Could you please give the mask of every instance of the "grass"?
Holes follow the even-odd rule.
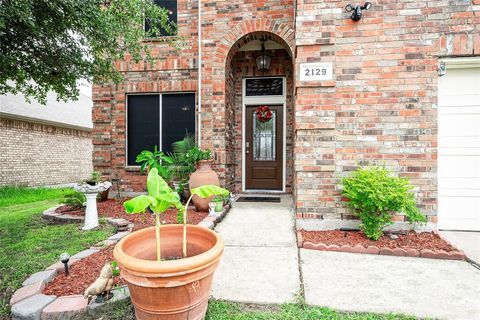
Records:
[[[268,306],[262,305],[243,304],[218,300],[210,300],[208,309],[205,320],[412,320],[417,318],[402,315],[361,313],[343,313],[328,308],[307,306],[302,302],[280,305],[272,305]],[[101,313],[96,315],[95,319],[101,318],[105,320],[126,320],[135,319],[132,305],[128,302],[123,301],[112,305],[104,309]]]
[[[0,319],[8,316],[10,307],[8,303],[13,292],[20,287],[23,281],[30,275],[41,270],[58,261],[59,255],[63,252],[74,254],[106,238],[113,233],[113,228],[103,225],[100,229],[86,232],[79,230],[79,224],[52,225],[42,219],[41,214],[47,208],[57,205],[68,189],[49,189],[41,188],[37,189],[17,188],[6,188],[0,188],[0,305]]]
[[[66,188],[35,188],[13,187],[8,186],[0,188],[0,208],[8,206],[34,202],[43,200],[52,199],[61,199],[64,195],[70,189]]]

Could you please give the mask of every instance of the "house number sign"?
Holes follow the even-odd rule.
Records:
[[[300,81],[318,81],[333,80],[333,70],[332,63],[301,63],[300,66]]]

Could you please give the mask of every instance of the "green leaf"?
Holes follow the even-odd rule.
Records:
[[[159,176],[157,167],[150,170],[150,171],[147,178],[147,188],[149,195],[158,199],[159,195],[163,193],[173,192],[163,178]]]
[[[153,197],[145,195],[141,195],[136,197],[125,202],[124,203],[124,207],[127,213],[131,214],[136,213],[143,213],[148,207],[152,206],[154,207],[158,205],[158,201]]]
[[[206,185],[191,189],[191,193],[199,196],[202,198],[207,198],[211,196],[216,195],[224,196],[229,195],[230,192],[227,190],[218,186],[212,185]]]

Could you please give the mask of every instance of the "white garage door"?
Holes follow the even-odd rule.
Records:
[[[480,67],[471,66],[460,68],[450,69],[447,63],[447,71],[445,76],[439,78],[438,141],[438,229],[461,230],[473,230],[480,231]]]

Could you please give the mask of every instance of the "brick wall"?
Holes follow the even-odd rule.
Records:
[[[232,1],[202,2],[202,41],[203,45],[202,86],[202,146],[213,149],[216,162],[215,168],[224,184],[238,189],[239,151],[235,123],[241,115],[236,108],[238,104],[237,79],[246,73],[238,66],[232,70],[232,62],[240,46],[246,43],[252,33],[267,33],[293,57],[292,82],[292,140],[293,156],[290,162],[293,169],[291,174],[298,218],[350,218],[340,197],[339,181],[341,177],[362,165],[385,165],[398,175],[409,177],[418,188],[417,196],[420,208],[434,223],[437,205],[437,65],[439,57],[480,55],[480,5],[477,0],[433,1],[376,1],[359,22],[353,22],[343,8],[348,2],[336,0],[316,1]],[[106,84],[94,86],[94,165],[106,175],[115,176],[124,191],[143,191],[145,178],[125,168],[125,94],[146,92],[197,91],[197,1],[181,0],[179,4],[179,32],[187,42],[181,53],[159,42],[152,42],[154,62],[135,63],[128,57],[116,65],[127,77],[121,85]],[[334,80],[304,84],[297,79],[300,62],[333,62]]]
[[[72,183],[88,178],[92,170],[92,148],[91,137],[89,132],[9,119],[3,118],[0,121],[0,186],[13,185],[38,186]]]
[[[436,215],[437,197],[437,71],[438,57],[458,55],[480,55],[480,6],[472,6],[472,1],[375,1],[372,8],[364,13],[362,20],[356,23],[350,20],[344,10],[346,2],[336,1],[297,1],[296,39],[297,63],[323,61],[332,61],[334,66],[334,81],[310,84],[297,82],[295,161],[297,193],[297,218],[349,218],[340,196],[339,187],[340,178],[359,166],[368,165],[384,165],[399,175],[409,177],[418,190],[417,194],[419,206],[426,215]],[[436,217],[429,216],[430,221],[436,222]]]

